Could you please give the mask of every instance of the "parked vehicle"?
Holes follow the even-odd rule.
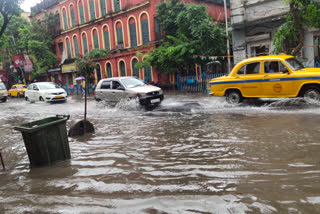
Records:
[[[0,80],[0,99],[2,102],[6,102],[7,100],[8,92],[7,94],[7,89],[4,83]]]
[[[281,97],[303,97],[309,99],[320,100],[320,68],[305,68],[297,59],[292,56],[286,55],[276,55],[272,56],[264,56],[251,58],[244,60],[236,65],[230,73],[229,75],[213,79],[210,81],[212,96],[225,96],[227,101],[234,104],[240,103],[244,98]]]
[[[36,83],[33,83],[28,86],[26,91],[25,94],[25,100],[28,101],[44,101],[49,102],[62,101],[66,101],[67,97],[67,95],[66,91],[54,83],[50,82],[40,82]]]
[[[110,78],[100,80],[96,87],[95,94],[95,99],[99,101],[101,100],[113,103],[116,103],[123,99],[128,99],[137,98],[140,104],[144,106],[155,106],[159,105],[164,98],[163,92],[161,88],[154,86],[145,84],[142,80],[134,77],[116,77]]]
[[[8,92],[8,96],[11,97],[24,97],[25,92],[27,87],[27,85],[21,84],[16,84],[11,87],[11,88]]]

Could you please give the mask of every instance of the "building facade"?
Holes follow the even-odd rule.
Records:
[[[246,58],[255,56],[271,54],[274,48],[273,43],[274,36],[277,30],[285,21],[285,16],[289,11],[289,6],[282,0],[231,0],[231,18],[232,30],[233,46],[234,64]],[[304,62],[305,66],[311,67],[316,66],[320,67],[319,58],[320,51],[319,47],[320,41],[320,33],[319,29],[315,29],[305,28],[305,35],[304,46],[298,57]]]
[[[59,34],[55,38],[56,54],[60,63],[60,71],[59,67],[49,70],[55,80],[58,79],[65,84],[75,84],[74,80],[76,68],[74,59],[79,56],[83,56],[93,49],[97,48],[110,50],[110,54],[106,57],[100,59],[96,59],[97,68],[94,75],[95,83],[103,78],[121,76],[136,76],[148,82],[160,82],[173,83],[175,80],[174,75],[159,75],[154,67],[150,67],[142,69],[138,69],[134,66],[137,62],[142,61],[144,57],[160,44],[161,35],[162,36],[159,23],[156,18],[156,5],[164,0],[45,0],[32,9],[34,18],[41,19],[44,14],[40,8],[43,8],[50,12],[59,14],[60,18],[60,29]],[[210,15],[215,20],[225,21],[223,0],[184,0],[185,3],[205,4]],[[137,57],[137,52],[143,53],[142,57]]]

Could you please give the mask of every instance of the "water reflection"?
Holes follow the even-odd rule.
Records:
[[[278,100],[263,100],[258,103],[231,106],[222,99],[203,96],[179,95],[166,98],[160,107],[151,112],[142,109],[134,103],[121,103],[113,107],[90,100],[88,104],[88,118],[95,125],[96,133],[84,137],[69,138],[72,159],[49,167],[29,169],[29,163],[20,133],[12,129],[15,125],[59,114],[70,114],[71,118],[67,123],[68,128],[83,117],[83,101],[69,99],[67,103],[52,105],[45,103],[26,103],[16,99],[0,105],[0,141],[8,170],[0,172],[0,212],[11,213],[81,213],[85,212],[94,213],[316,213],[320,210],[319,199],[320,190],[317,184],[320,176],[319,159],[319,140],[318,124],[320,117],[318,105],[305,103],[300,107],[293,109],[287,107],[290,101]]]

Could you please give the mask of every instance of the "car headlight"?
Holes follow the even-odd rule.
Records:
[[[163,94],[163,90],[161,88],[159,91],[159,94]]]

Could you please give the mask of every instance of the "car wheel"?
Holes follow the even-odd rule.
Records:
[[[2,102],[6,102],[7,101],[7,97],[4,97],[2,100]]]
[[[28,97],[26,95],[25,97],[25,101],[29,101]]]
[[[320,99],[320,92],[319,88],[314,86],[311,86],[307,88],[303,91],[302,95],[304,99],[309,100],[315,100],[319,101]]]
[[[242,102],[243,98],[240,92],[236,90],[232,90],[232,91],[227,92],[226,97],[226,101],[231,104],[238,104]]]
[[[40,101],[44,101],[44,100],[40,95],[39,100]]]
[[[21,94],[19,92],[17,95],[18,98],[21,98]]]

